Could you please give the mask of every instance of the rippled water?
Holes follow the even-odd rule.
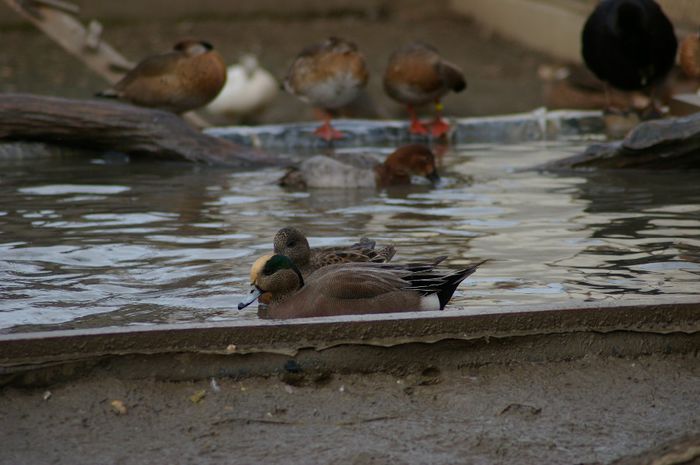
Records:
[[[397,246],[397,261],[449,254],[448,266],[456,266],[487,257],[491,260],[463,284],[453,300],[452,306],[503,306],[626,298],[662,294],[687,295],[700,293],[700,185],[694,172],[627,172],[547,174],[517,170],[579,151],[580,146],[560,143],[503,146],[467,145],[446,153],[441,159],[444,181],[436,189],[426,185],[380,191],[288,191],[274,184],[282,169],[241,172],[181,164],[131,162],[121,159],[104,158],[22,162],[0,166],[0,332],[187,321],[207,321],[256,318],[254,309],[238,312],[235,305],[247,290],[249,266],[257,256],[270,250],[273,234],[283,225],[296,225],[308,233],[312,245],[343,244],[365,235]]]

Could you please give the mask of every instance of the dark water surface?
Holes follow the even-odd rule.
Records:
[[[282,226],[295,225],[306,231],[313,245],[344,244],[364,235],[397,246],[396,261],[448,255],[447,266],[459,266],[485,257],[491,260],[462,285],[452,301],[452,307],[559,303],[566,305],[584,301],[636,298],[664,294],[686,296],[700,293],[700,184],[697,172],[625,172],[552,174],[517,170],[576,152],[582,147],[565,143],[538,143],[522,145],[467,145],[446,153],[442,159],[443,182],[436,188],[425,185],[399,189],[346,191],[318,190],[306,192],[284,190],[274,183],[283,170],[275,169],[241,172],[182,164],[134,162],[118,158],[39,160],[0,164],[0,332],[189,321],[213,321],[256,318],[254,307],[238,313],[235,305],[247,291],[249,267],[256,257],[270,250],[273,234]]]

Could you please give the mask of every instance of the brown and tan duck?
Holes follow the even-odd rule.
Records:
[[[368,314],[415,311],[443,310],[459,284],[476,270],[479,264],[453,271],[438,271],[435,264],[409,264],[405,265],[362,263],[348,263],[325,266],[305,278],[289,257],[281,255],[266,255],[256,261],[251,270],[252,289],[250,295],[238,305],[239,310],[253,303],[262,294],[271,294],[271,301],[262,316],[273,319],[282,319],[357,314]]]
[[[679,54],[679,62],[683,71],[688,77],[695,78],[700,78],[700,31],[686,36],[681,43]]]
[[[392,54],[385,72],[383,82],[386,93],[395,100],[407,106],[411,119],[410,132],[414,134],[428,134],[428,129],[417,119],[414,106],[435,102],[436,116],[430,127],[430,133],[436,137],[442,136],[448,132],[449,126],[441,117],[442,109],[441,98],[451,91],[460,92],[466,88],[466,82],[462,72],[457,66],[443,59],[434,47],[420,42],[413,42],[399,49]]]
[[[334,264],[356,262],[363,262],[382,263],[389,262],[395,254],[395,248],[391,245],[375,250],[375,242],[363,237],[359,242],[348,246],[310,247],[307,239],[301,231],[292,227],[284,227],[277,232],[274,239],[274,253],[288,256],[301,272],[304,277],[322,267]]]
[[[226,81],[226,66],[220,54],[213,49],[212,45],[205,41],[185,40],[177,43],[171,52],[148,57],[140,62],[110,89],[100,92],[97,96],[116,98],[141,106],[182,113],[202,107],[214,99],[222,89]]]
[[[398,148],[383,161],[377,157],[367,154],[336,154],[332,156],[318,155],[305,160],[297,167],[289,168],[286,174],[280,180],[280,185],[288,187],[303,188],[374,188],[405,184],[411,184],[411,176],[422,176],[434,183],[439,181],[434,154],[428,147],[418,144],[412,144]]]
[[[324,115],[324,124],[317,129],[314,134],[328,141],[342,138],[343,134],[332,127],[330,111],[335,110],[347,105],[358,97],[362,89],[366,85],[369,76],[364,57],[358,50],[357,46],[353,43],[337,37],[330,37],[324,41],[305,48],[295,59],[290,68],[284,81],[285,90],[320,109]]]

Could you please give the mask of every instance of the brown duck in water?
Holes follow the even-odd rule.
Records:
[[[382,263],[389,262],[395,254],[395,248],[391,245],[375,250],[375,242],[363,237],[358,243],[348,246],[310,247],[307,239],[301,231],[292,227],[285,227],[278,231],[274,239],[274,253],[288,256],[300,271],[304,277],[322,267],[334,264],[354,262],[363,262]]]
[[[268,318],[279,319],[358,314],[370,314],[395,312],[440,310],[444,308],[461,282],[475,271],[480,263],[460,270],[436,270],[436,264],[409,264],[405,265],[362,263],[347,263],[325,266],[305,278],[289,257],[281,255],[266,255],[256,261],[251,270],[253,288],[249,296],[237,306],[240,310],[253,302],[262,294],[271,294],[271,300],[264,316]]]
[[[387,157],[385,161],[371,155],[351,154],[337,154],[333,156],[319,155],[310,158],[304,161],[297,167],[290,168],[280,181],[280,185],[289,187],[304,188],[330,188],[343,189],[384,187],[394,185],[411,184],[411,176],[422,176],[434,183],[439,181],[434,154],[428,147],[417,144],[411,144],[399,148]]]

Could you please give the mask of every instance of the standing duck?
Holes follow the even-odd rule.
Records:
[[[582,56],[587,66],[599,79],[616,88],[627,91],[652,87],[652,96],[655,87],[663,81],[675,63],[677,41],[672,24],[654,0],[602,0],[586,21],[582,34]]]
[[[330,111],[341,108],[356,99],[366,84],[369,76],[364,57],[354,43],[335,37],[330,37],[323,42],[307,47],[297,56],[289,69],[284,82],[284,87],[286,91],[317,107],[323,112],[324,124],[315,130],[314,135],[328,141],[342,138],[344,134],[332,127]]]
[[[393,312],[442,310],[449,301],[459,284],[476,270],[479,264],[455,271],[438,271],[435,264],[409,264],[405,265],[362,263],[347,263],[325,266],[305,278],[289,257],[282,255],[267,255],[258,259],[251,268],[252,288],[250,295],[237,305],[239,310],[251,304],[262,294],[270,294],[271,301],[263,317],[274,319],[280,319],[359,314],[372,314]]]
[[[110,89],[100,92],[97,96],[116,98],[128,101],[137,105],[171,111],[175,113],[182,113],[202,107],[215,98],[226,82],[226,67],[220,54],[213,49],[212,45],[205,41],[185,40],[177,43],[171,52],[148,57],[140,62]]]
[[[296,167],[290,168],[278,183],[283,186],[301,188],[374,188],[394,185],[411,184],[411,176],[422,176],[434,183],[439,181],[434,155],[428,147],[418,144],[412,144],[398,148],[382,162],[379,158],[368,154],[336,154],[332,156],[320,155],[309,158]]]
[[[389,262],[395,253],[395,248],[391,245],[375,250],[375,242],[363,237],[358,243],[348,246],[310,247],[307,239],[301,231],[292,227],[284,227],[277,232],[274,239],[274,253],[289,257],[302,273],[305,276],[323,267],[333,264],[355,262],[363,262],[382,263]]]
[[[462,72],[457,66],[443,59],[432,46],[419,42],[413,42],[399,49],[392,54],[385,72],[383,82],[386,93],[395,100],[407,106],[411,119],[410,132],[414,134],[428,134],[428,129],[417,119],[414,107],[428,103],[435,102],[436,118],[430,126],[430,133],[437,138],[448,132],[449,126],[441,117],[443,107],[440,101],[442,97],[451,91],[460,92],[466,88],[466,82]]]

